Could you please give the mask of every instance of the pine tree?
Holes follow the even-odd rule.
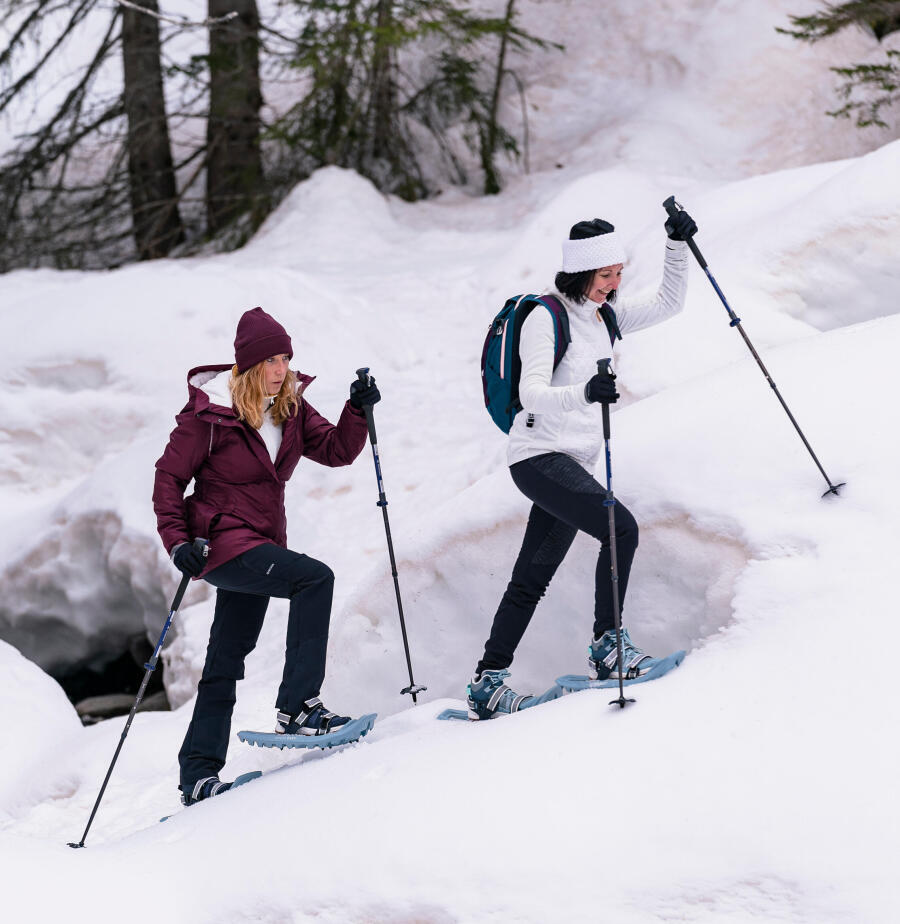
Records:
[[[862,63],[830,67],[832,71],[845,79],[837,93],[844,102],[838,109],[828,112],[830,116],[850,118],[855,114],[857,127],[878,126],[884,128],[889,127],[880,114],[900,99],[900,50],[886,49],[884,62],[874,64]],[[794,28],[776,30],[802,41],[815,43],[850,26],[856,26],[871,32],[879,42],[889,34],[900,31],[900,0],[853,0],[844,3],[828,4],[819,11],[809,16],[789,16]]]

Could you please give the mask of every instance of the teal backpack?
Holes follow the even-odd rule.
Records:
[[[525,319],[536,306],[541,306],[550,312],[554,322],[555,347],[553,369],[557,368],[571,340],[569,321],[565,306],[555,296],[526,294],[510,297],[492,321],[484,342],[481,361],[481,374],[485,406],[495,424],[505,433],[509,433],[516,415],[522,408],[518,392],[521,364],[519,353],[520,331]],[[609,333],[612,345],[621,336],[612,307],[605,303],[600,311]]]

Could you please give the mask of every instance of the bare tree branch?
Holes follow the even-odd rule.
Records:
[[[29,84],[77,26],[91,10],[97,0],[82,0],[74,12],[65,28],[38,62],[12,85],[0,93],[0,113],[4,110],[10,102],[23,88]],[[11,53],[12,44],[5,50],[4,54]]]
[[[239,12],[233,11],[219,17],[210,18],[200,21],[193,21],[185,17],[175,17],[149,10],[129,0],[114,0],[121,6],[152,17],[158,20],[184,28],[206,28],[226,23],[237,17]]]

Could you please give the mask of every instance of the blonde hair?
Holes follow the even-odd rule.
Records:
[[[232,373],[229,385],[234,406],[240,420],[245,421],[255,429],[260,429],[263,423],[265,402],[268,396],[265,383],[264,360],[239,374],[237,365],[232,366]],[[297,394],[297,378],[293,371],[288,369],[272,408],[272,418],[275,425],[280,425],[289,418],[296,415],[299,405]]]

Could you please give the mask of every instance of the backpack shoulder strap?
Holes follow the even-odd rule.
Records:
[[[611,347],[614,347],[616,340],[622,340],[622,335],[618,325],[616,315],[614,309],[607,301],[600,307],[599,312],[606,326],[610,339]]]
[[[553,317],[556,335],[555,342],[554,369],[558,366],[571,340],[570,325],[567,310],[559,299],[551,295],[533,296],[533,302],[544,305]]]

